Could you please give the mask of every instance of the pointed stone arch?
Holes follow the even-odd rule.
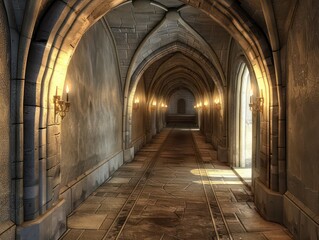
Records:
[[[24,142],[31,142],[29,150],[24,152],[24,160],[30,163],[31,168],[38,160],[38,146],[46,147],[51,136],[60,132],[59,124],[55,123],[51,99],[55,93],[55,86],[59,86],[59,92],[63,89],[67,67],[71,57],[78,43],[85,32],[107,12],[125,2],[124,0],[119,1],[113,0],[108,1],[100,0],[85,1],[81,0],[73,1],[54,1],[39,23],[29,50],[29,57],[26,66],[22,66],[22,79],[26,79],[26,87],[16,99],[24,99],[23,115],[24,121],[24,129],[32,129],[32,135],[23,134]],[[279,105],[282,95],[282,90],[276,84],[272,54],[267,40],[254,23],[250,20],[242,9],[235,2],[227,1],[216,1],[212,5],[210,1],[193,1],[181,0],[186,4],[202,10],[222,26],[239,42],[252,66],[259,85],[265,90],[265,120],[267,128],[267,136],[272,136],[272,141],[268,137],[267,144],[266,158],[275,163],[278,159],[270,153],[278,148],[278,138],[284,138],[283,131],[278,131],[278,111],[282,111]],[[129,94],[129,89],[132,85],[128,84],[124,96],[124,120],[128,117],[128,110],[131,106]],[[38,205],[37,201],[25,197],[25,205],[33,206]],[[32,215],[32,208],[26,209],[26,213],[30,214],[30,219],[37,217]],[[224,86],[219,83],[219,91],[223,92]],[[52,189],[47,189],[48,194],[52,194]],[[26,175],[24,181],[30,181]],[[141,72],[142,70],[133,72]]]

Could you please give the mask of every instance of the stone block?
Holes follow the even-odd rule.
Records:
[[[43,19],[43,23],[46,23],[40,25],[38,30],[37,32],[36,39],[39,41],[47,41],[51,32],[51,31],[57,22],[58,19],[61,15],[65,8],[68,8],[67,4],[65,2],[61,1],[57,1],[51,6],[50,11],[48,11],[45,15],[45,19]]]
[[[300,231],[300,210],[290,199],[287,195],[287,192],[284,196],[283,202],[284,212],[283,222],[295,239],[299,239]],[[289,192],[288,195],[290,195]]]
[[[47,170],[50,169],[58,164],[58,155],[54,155],[52,156],[51,156],[47,158],[46,159],[47,163],[46,167],[47,165]]]
[[[37,114],[36,115],[37,109],[37,108],[33,106],[25,106],[24,109],[24,117],[25,115],[24,122],[25,120],[24,129],[24,135],[26,136],[24,140],[24,146],[26,151],[31,150],[33,150],[38,144],[38,138],[34,137],[36,136],[38,131],[37,130],[36,118]]]
[[[66,220],[65,201],[61,199],[54,207],[44,214],[32,221],[26,222],[21,225],[17,227],[17,235],[16,239],[20,240],[41,239],[46,239],[55,240],[59,239],[66,230]]]
[[[28,70],[26,73],[26,81],[30,83],[39,83],[39,82],[45,71],[45,67],[46,66],[42,65],[42,61],[43,57],[45,57],[46,53],[49,49],[46,44],[37,42],[32,42],[31,44],[31,48],[30,53],[28,59],[29,59],[28,64]]]
[[[39,167],[40,171],[39,182],[40,187],[39,190],[40,201],[40,205],[43,206],[46,204],[46,193],[47,191],[46,186],[47,188],[46,179],[46,172],[47,174],[46,167],[46,159],[43,159],[39,161]]]
[[[221,147],[223,146],[218,145],[217,150],[217,156],[219,161],[224,162],[228,162],[227,155],[227,148],[225,147]]]
[[[260,213],[263,217],[269,221],[277,222],[282,224],[283,220],[283,197],[280,193],[274,192],[269,189],[258,179],[256,179],[254,189],[255,197],[254,201],[257,208]]]
[[[11,148],[10,150],[10,154],[12,161],[12,162],[17,161],[22,161],[23,157],[23,131],[24,125],[22,124],[14,124],[10,126],[10,135],[12,136],[10,139],[10,144]]]
[[[51,137],[53,137],[55,135],[59,134],[61,130],[60,127],[60,125],[50,125],[52,126],[48,126],[47,129],[48,133],[47,133],[49,140],[48,138],[48,143],[50,143]]]
[[[103,183],[106,179],[108,179],[110,175],[109,174],[109,167],[108,163],[104,163],[101,167],[97,169],[98,175],[99,176],[98,179],[98,183],[99,185]]]
[[[303,212],[301,212],[300,217],[300,232],[299,239],[319,239],[319,223],[317,223],[307,215]]]
[[[134,158],[134,147],[131,147],[131,148],[124,150],[124,161],[127,162],[131,162]]]
[[[85,200],[86,192],[86,187],[85,189],[87,179],[86,178],[82,178],[82,179],[72,186],[72,209],[74,209],[80,205],[80,203],[84,201]]]
[[[72,207],[72,195],[71,188],[67,188],[65,191],[60,194],[60,198],[64,199],[65,201],[65,207],[66,215],[69,215],[74,209]]]
[[[95,170],[86,176],[87,180],[86,179],[86,184],[85,189],[86,187],[86,193],[85,198],[89,197],[89,195],[103,183],[98,182],[100,181],[99,180],[98,169]]]
[[[11,86],[11,123],[15,123],[14,124],[23,122],[23,98],[24,94],[23,93],[24,89],[24,85],[25,81],[23,80],[11,80],[10,84]]]

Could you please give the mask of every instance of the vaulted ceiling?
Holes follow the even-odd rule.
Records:
[[[201,95],[205,92],[212,91],[214,87],[214,83],[218,82],[220,86],[224,85],[225,79],[225,73],[227,62],[227,53],[231,36],[227,31],[206,14],[200,10],[176,0],[165,0],[160,2],[142,0],[122,4],[105,15],[105,19],[113,33],[118,52],[119,62],[122,82],[123,86],[135,74],[143,68],[146,89],[149,95],[166,95],[171,92],[170,88],[177,88],[184,87],[192,91],[194,95]],[[168,48],[173,48],[174,44],[176,49],[166,54]],[[155,59],[152,63],[147,65],[146,62],[151,58]]]

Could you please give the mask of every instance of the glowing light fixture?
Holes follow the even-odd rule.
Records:
[[[209,106],[208,101],[204,101],[203,109],[204,107],[204,109],[208,109],[208,104]]]
[[[167,104],[162,103],[161,105],[162,109],[166,109],[168,107]]]
[[[58,87],[56,87],[56,93],[53,97],[54,107],[55,113],[55,117],[58,113],[62,120],[66,115],[66,114],[69,110],[70,106],[69,97],[69,86],[66,86],[66,100],[65,102],[59,94],[58,96]]]
[[[260,93],[260,97],[255,97],[253,93],[253,91],[251,88],[250,95],[250,101],[249,106],[250,110],[254,113],[261,112],[261,113],[263,112],[264,102],[263,92],[261,88]]]
[[[157,105],[157,103],[158,102],[154,101],[152,103],[151,109],[152,107],[152,110],[155,110]]]
[[[138,97],[137,96],[134,100],[133,107],[134,110],[136,110],[140,107],[139,106],[140,101]]]
[[[217,97],[214,102],[215,106],[216,109],[220,110],[221,108],[220,98],[218,97]]]
[[[202,103],[201,102],[196,105],[197,109],[201,109],[202,107]]]

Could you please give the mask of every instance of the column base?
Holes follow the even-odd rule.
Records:
[[[291,233],[295,239],[319,239],[319,215],[313,212],[289,192],[286,192],[283,197],[284,213],[284,224],[288,229]]]
[[[21,225],[17,227],[17,240],[39,240],[46,239],[55,240],[59,239],[66,230],[66,216],[65,201],[66,200],[62,199],[53,207],[47,212],[43,215],[39,216],[36,220],[25,222]]]
[[[124,151],[124,162],[131,162],[134,158],[134,147],[130,147],[132,148],[126,149]]]
[[[218,146],[217,149],[217,156],[219,161],[222,162],[228,162],[227,153],[227,149],[226,147]]]
[[[273,191],[269,189],[258,179],[256,179],[255,182],[254,186],[254,190],[255,204],[259,212],[266,220],[279,223],[282,224],[283,222],[283,195],[279,193]]]

